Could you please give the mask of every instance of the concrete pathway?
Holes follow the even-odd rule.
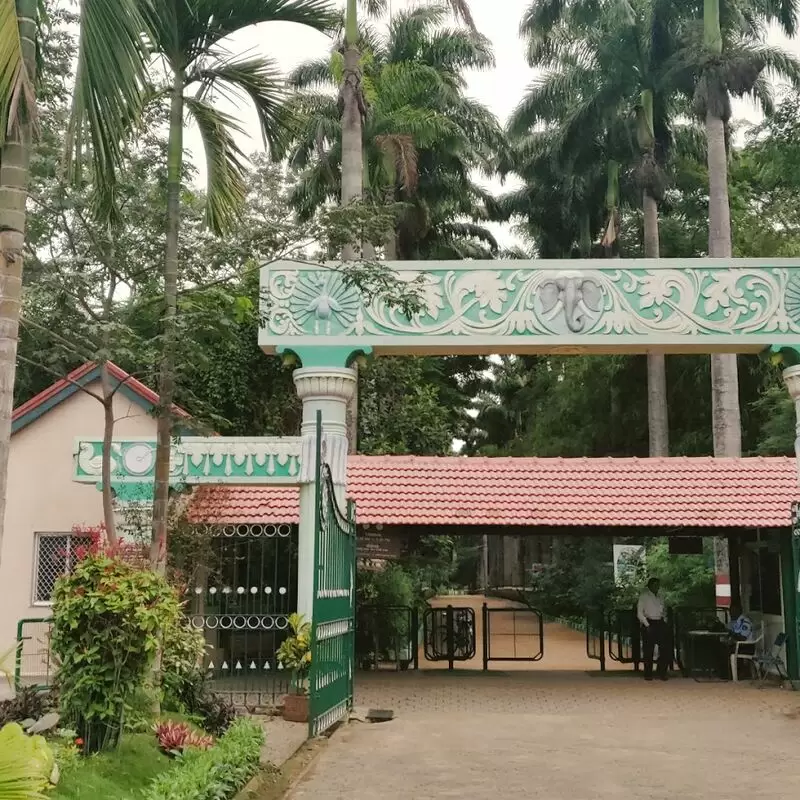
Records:
[[[799,697],[787,691],[720,684],[702,684],[682,679],[650,684],[629,676],[590,677],[585,673],[510,673],[485,676],[466,673],[447,675],[438,672],[396,677],[391,687],[385,675],[361,682],[358,700],[396,709],[395,721],[377,724],[353,723],[335,735],[308,777],[289,795],[294,800],[398,800],[410,798],[459,798],[465,800],[535,797],[539,800],[778,800],[796,800],[800,792],[800,770],[797,766],[797,743],[800,738]]]

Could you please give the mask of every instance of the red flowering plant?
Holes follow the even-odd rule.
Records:
[[[189,748],[200,749],[210,749],[214,743],[213,738],[209,735],[198,733],[183,722],[165,721],[154,726],[154,730],[160,749],[168,755],[179,755]]]
[[[119,734],[124,706],[144,683],[159,647],[161,631],[177,623],[180,613],[180,604],[176,594],[164,577],[148,569],[137,568],[123,558],[118,545],[111,549],[102,539],[102,529],[98,525],[96,538],[72,567],[72,572],[55,582],[51,646],[59,664],[58,678],[62,716],[74,725],[79,737],[85,740],[84,750],[91,751],[115,744]],[[102,737],[95,732],[103,729]]]
[[[73,546],[71,553],[72,565],[88,557],[103,554],[113,558],[117,558],[133,566],[144,567],[148,565],[149,555],[146,545],[126,541],[123,536],[118,536],[114,542],[108,541],[105,523],[101,523],[95,526],[77,525],[72,526],[73,541],[80,542]]]

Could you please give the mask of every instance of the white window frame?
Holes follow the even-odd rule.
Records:
[[[41,600],[37,599],[37,593],[39,580],[40,566],[40,544],[43,538],[53,538],[58,537],[67,539],[67,556],[65,560],[63,576],[67,574],[66,566],[72,546],[72,542],[74,538],[88,538],[88,536],[83,536],[72,531],[38,531],[34,533],[34,554],[31,587],[31,607],[52,607],[53,603],[52,599],[48,600]]]

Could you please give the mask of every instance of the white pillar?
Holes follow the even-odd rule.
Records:
[[[800,480],[800,365],[794,365],[783,370],[783,379],[790,396],[794,403],[796,415],[796,428],[795,449],[796,461],[798,472],[798,480]]]
[[[315,558],[315,531],[316,509],[315,479],[317,470],[316,463],[317,411],[322,413],[323,444],[323,461],[330,465],[338,503],[343,504],[345,496],[348,445],[346,419],[348,402],[355,392],[356,374],[353,369],[328,367],[309,367],[294,370],[294,382],[303,406],[301,434],[303,438],[298,551],[298,584],[297,611],[308,620],[312,619]]]

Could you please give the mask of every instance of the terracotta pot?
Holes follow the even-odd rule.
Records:
[[[309,700],[308,695],[302,694],[289,694],[284,697],[283,714],[283,719],[292,722],[304,723],[308,721],[309,713]]]

